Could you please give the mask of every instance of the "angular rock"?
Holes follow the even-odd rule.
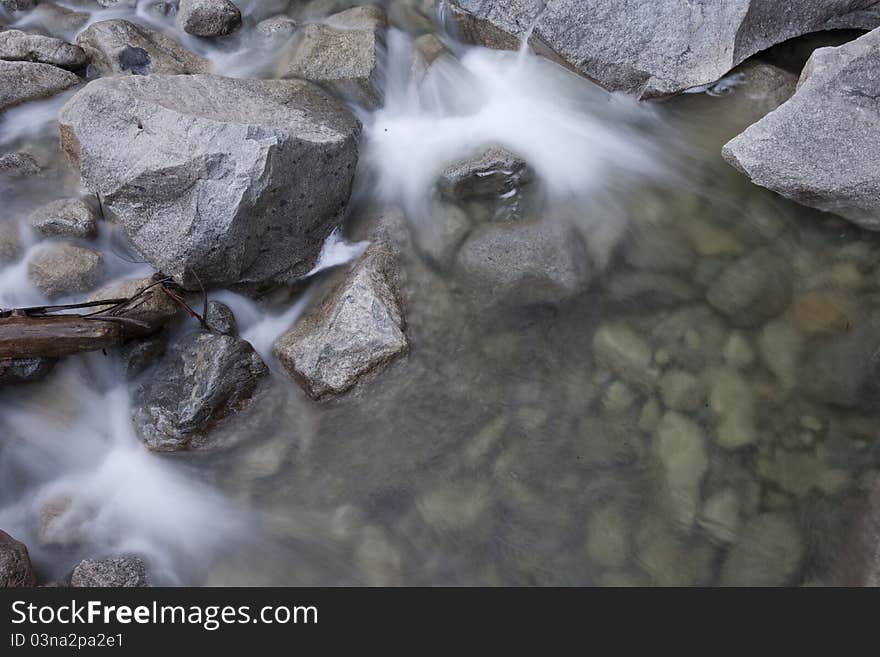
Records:
[[[764,513],[749,521],[741,532],[737,541],[731,549],[722,567],[719,583],[724,586],[777,586],[792,585],[805,555],[804,545],[799,531],[792,519],[781,513]]]
[[[18,358],[14,359],[0,359],[0,386],[12,383],[26,383],[39,381],[45,378],[55,365],[56,360],[51,358]]]
[[[177,27],[190,34],[202,37],[214,37],[228,35],[241,27],[242,21],[242,15],[237,6],[229,0],[180,0],[176,21]]]
[[[476,229],[460,248],[455,266],[473,299],[480,305],[490,306],[544,304],[557,304],[587,290],[592,280],[591,265],[583,238],[573,227],[551,219],[535,222],[521,222],[510,224],[487,224]]]
[[[212,440],[212,433],[231,415],[249,406],[260,382],[270,371],[249,343],[236,337],[197,332],[185,337],[164,356],[156,371],[134,391],[132,413],[133,422],[137,433],[150,450],[164,452],[207,449],[221,446],[220,442]]]
[[[776,3],[763,0],[733,0],[729,2],[682,2],[678,0],[615,0],[437,0],[464,40],[498,48],[517,49],[521,38],[529,34],[529,43],[535,51],[553,58],[613,91],[625,91],[643,98],[663,97],[715,81],[750,56],[771,46],[803,34],[841,28],[872,29],[880,25],[880,5],[862,0],[796,0],[781,12]]]
[[[876,74],[880,61],[880,28],[838,48],[823,48],[815,51],[804,69],[795,95],[780,108],[746,130],[723,148],[724,158],[758,184],[805,205],[837,214],[870,230],[880,230],[880,135],[876,129],[880,114],[880,80]],[[867,11],[880,12],[880,5]]]
[[[8,534],[0,530],[0,588],[31,587],[36,586],[36,578],[26,546]]]
[[[439,178],[438,187],[443,195],[454,200],[465,200],[482,197],[499,197],[512,191],[531,181],[532,175],[525,161],[502,147],[492,146],[473,156],[465,158],[446,167]]]
[[[94,81],[70,101],[60,113],[62,145],[79,168],[86,187],[101,194],[105,211],[121,223],[133,244],[150,263],[189,289],[294,281],[313,267],[325,239],[343,218],[355,171],[360,125],[347,109],[312,84],[299,80],[248,80],[206,76],[152,76],[119,77]]]
[[[302,27],[289,52],[284,57],[280,72],[282,77],[296,77],[314,81],[326,86],[344,98],[372,108],[382,105],[382,92],[379,76],[379,60],[384,41],[386,18],[382,10],[375,7],[356,7],[331,16],[321,24],[310,24]]]
[[[792,295],[793,273],[790,265],[784,256],[766,248],[739,259],[725,269],[711,285],[707,292],[707,299],[711,305],[725,315],[736,326],[749,327],[759,325],[783,312],[788,305]]]
[[[99,587],[103,588],[146,587],[150,586],[145,563],[138,557],[127,556],[107,558],[98,560],[83,560],[74,568],[71,578],[71,587]]]
[[[192,74],[205,73],[210,70],[210,62],[186,49],[176,41],[157,31],[120,19],[112,19],[92,24],[77,36],[76,44],[84,50],[90,61],[90,65],[101,76],[128,74],[136,75],[161,74]]]
[[[28,261],[28,276],[33,285],[43,294],[50,299],[91,290],[100,282],[104,275],[104,258],[101,252],[72,244],[59,243],[42,246]]]
[[[31,227],[44,237],[65,237],[77,239],[89,239],[96,236],[98,229],[96,212],[88,203],[81,199],[64,199],[52,202],[35,210],[27,219]]]
[[[76,85],[81,82],[80,78],[70,72],[48,64],[28,62],[11,62],[0,60],[0,111],[4,110],[22,103],[49,97]]]
[[[9,29],[0,32],[0,59],[11,61],[26,61],[50,64],[64,68],[75,69],[85,66],[87,59],[84,51],[79,47],[53,37],[25,33],[19,30]]]
[[[355,385],[362,377],[384,366],[407,351],[409,345],[405,330],[405,319],[401,305],[396,259],[383,243],[378,242],[370,247],[340,285],[318,304],[305,313],[292,327],[276,341],[274,349],[276,355],[289,374],[301,383],[311,397],[317,399],[343,393]]]

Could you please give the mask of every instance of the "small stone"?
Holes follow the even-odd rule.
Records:
[[[665,587],[677,587],[701,585],[708,585],[711,581],[715,551],[707,541],[688,541],[659,517],[653,515],[643,519],[636,536],[637,552],[637,562],[651,578],[653,584]]]
[[[776,512],[760,514],[747,523],[740,534],[739,538],[730,551],[722,567],[720,583],[725,586],[781,586],[793,584],[805,556],[805,551],[801,534],[793,521],[787,514]]]
[[[715,439],[720,446],[732,450],[737,449],[756,443],[758,438],[755,422],[755,408],[754,393],[749,385],[736,370],[725,368],[714,373],[709,400],[710,407],[718,423]]]
[[[708,468],[708,458],[704,433],[698,425],[683,415],[674,411],[669,411],[663,416],[655,432],[654,447],[656,456],[662,467],[665,485],[664,489],[674,517],[684,527],[691,527],[698,508],[700,487]]]
[[[833,265],[830,272],[830,280],[841,287],[853,289],[858,289],[864,286],[865,282],[865,278],[856,264],[849,262],[841,262]]]
[[[692,412],[701,408],[704,404],[706,392],[703,383],[693,375],[681,370],[672,370],[667,372],[660,378],[659,385],[660,394],[666,407],[673,410],[687,412]]]
[[[8,221],[0,221],[0,265],[8,264],[17,261],[22,255],[24,251],[22,242],[20,229],[16,223]]]
[[[782,313],[788,305],[792,292],[792,273],[790,264],[780,255],[768,249],[763,249],[741,258],[723,270],[719,277],[711,284],[707,292],[707,299],[714,308],[726,316],[730,322],[737,326],[756,326]]]
[[[150,587],[145,563],[138,557],[127,556],[108,558],[97,560],[83,560],[74,569],[71,579],[71,587],[103,587]]]
[[[704,504],[697,521],[699,526],[714,539],[722,543],[732,542],[738,534],[740,526],[740,502],[735,490],[728,488],[720,491],[708,498]]]
[[[823,427],[822,421],[814,416],[806,415],[800,417],[800,422],[801,426],[815,433],[817,433],[821,431]]]
[[[649,386],[656,381],[657,371],[651,367],[652,361],[652,350],[648,343],[633,330],[622,324],[606,324],[598,328],[592,342],[594,357],[598,365],[612,371],[625,381],[643,387]]]
[[[399,551],[388,538],[387,533],[377,526],[370,525],[364,528],[362,539],[355,552],[355,562],[363,575],[365,582],[368,586],[397,586],[401,585],[402,569],[402,558]]]
[[[284,15],[280,15],[262,20],[254,28],[259,35],[266,39],[285,39],[290,37],[296,32],[298,25],[296,21],[288,16]]]
[[[684,224],[684,231],[695,251],[702,257],[709,257],[727,255],[739,255],[746,250],[733,233],[715,224],[700,220],[692,220]]]
[[[848,331],[854,325],[858,315],[856,306],[843,290],[816,290],[801,295],[795,298],[791,307],[791,313],[797,326],[803,331],[809,333],[842,333]]]
[[[36,159],[31,154],[24,152],[13,152],[0,155],[0,175],[7,176],[11,178],[25,178],[35,176],[39,174],[42,169]]]
[[[228,35],[241,27],[242,21],[242,15],[237,6],[229,0],[180,0],[176,21],[178,28],[192,35],[203,37],[214,37]]]
[[[640,413],[638,425],[640,430],[647,434],[652,434],[655,430],[662,416],[662,411],[659,402],[655,399],[651,397],[643,406]]]
[[[101,281],[105,272],[103,253],[95,250],[70,244],[58,243],[41,247],[28,261],[28,276],[32,283],[42,294],[51,299],[91,290]]]
[[[492,503],[491,492],[487,483],[479,482],[474,484],[458,483],[448,483],[428,492],[418,501],[417,505],[422,517],[429,526],[442,533],[465,534],[471,535],[480,525],[485,524],[485,516]]]
[[[629,265],[635,268],[661,272],[686,272],[693,268],[696,260],[695,254],[685,235],[680,234],[676,229],[670,227],[650,225],[637,227],[627,242],[624,253],[624,258]]]
[[[626,384],[619,381],[614,381],[607,389],[603,398],[603,405],[606,411],[611,414],[617,414],[622,413],[629,409],[633,404],[635,400],[635,396]]]
[[[852,481],[845,470],[830,467],[813,452],[797,450],[777,449],[773,454],[759,457],[756,468],[761,477],[772,482],[782,490],[799,498],[804,498],[814,490],[818,490],[827,495],[835,495],[846,489]]]
[[[470,468],[476,468],[485,462],[490,453],[503,440],[508,421],[502,416],[495,418],[482,427],[467,444],[462,453],[463,463]]]
[[[798,370],[804,345],[804,337],[787,319],[781,318],[766,324],[761,330],[758,341],[761,357],[768,369],[775,375],[782,386],[789,389],[795,387],[798,381]]]
[[[742,331],[732,331],[724,347],[724,357],[727,364],[735,368],[744,369],[754,363],[756,356],[755,352],[747,336]]]
[[[28,221],[32,228],[45,237],[66,237],[76,239],[90,239],[96,236],[98,231],[97,216],[92,206],[81,199],[62,199],[48,204],[37,209],[28,217]]]
[[[513,191],[531,181],[532,177],[531,172],[524,160],[502,147],[492,146],[474,155],[448,165],[440,175],[438,186],[442,194],[448,198],[458,201],[484,197],[500,197]]]
[[[224,335],[237,336],[238,332],[237,323],[233,312],[227,305],[217,301],[211,300],[208,304],[207,314],[205,318],[208,325],[212,331]]]
[[[615,503],[611,503],[594,510],[590,515],[587,525],[587,536],[586,541],[587,553],[591,561],[604,568],[621,568],[628,562],[632,548],[631,539],[626,516],[623,509]]]

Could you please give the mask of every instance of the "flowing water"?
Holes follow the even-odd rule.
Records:
[[[607,92],[537,56],[462,46],[423,10],[430,2],[385,2],[392,23],[383,64],[385,105],[374,112],[354,107],[365,126],[352,217],[344,231],[330,237],[311,281],[332,274],[366,248],[358,217],[376,202],[403,207],[415,239],[403,256],[411,353],[336,401],[313,404],[272,358],[271,345],[313,299],[317,284],[256,301],[229,291],[210,292],[234,310],[241,331],[274,370],[269,388],[256,408],[231,422],[247,438],[235,450],[169,456],[150,453],[137,440],[129,419],[129,388],[112,353],[65,358],[42,383],[8,386],[0,392],[0,527],[28,544],[41,581],[62,580],[81,558],[133,552],[145,556],[155,583],[194,585],[508,584],[703,585],[754,581],[779,584],[832,584],[852,525],[880,467],[874,407],[863,397],[841,394],[851,373],[868,368],[871,329],[879,314],[877,238],[831,217],[784,201],[748,183],[720,159],[720,147],[750,122],[738,78],[662,104],[641,104]],[[439,260],[420,238],[455,219],[472,234],[486,224],[540,221],[572,224],[584,238],[592,285],[560,303],[499,303],[491,282],[461,275],[453,257]],[[24,228],[23,216],[44,202],[78,193],[77,182],[58,149],[56,114],[71,93],[8,111],[0,119],[0,150],[28,150],[50,168],[37,184],[0,186],[3,229],[22,233],[24,250],[0,269],[0,308],[45,302],[27,280],[27,262],[38,241]],[[536,176],[531,185],[493,201],[452,206],[431,192],[443,165],[494,143],[523,156]],[[791,274],[793,302],[770,318],[719,314],[706,300],[707,291],[731,264],[768,252]],[[221,41],[182,39],[228,76],[268,76],[284,48],[256,39],[253,24],[277,11],[271,2],[241,2],[245,29]],[[152,273],[109,223],[93,243],[108,257],[108,279]],[[423,81],[413,79],[413,39],[428,30],[440,35],[456,56],[436,61]],[[121,17],[170,31],[174,20],[144,1],[137,7],[93,11],[89,22]],[[347,3],[320,2],[290,12],[299,19],[317,20]],[[753,308],[765,307],[778,287],[756,258],[754,276],[768,278]],[[38,11],[20,17],[18,27],[40,27]],[[517,291],[525,300],[544,293],[526,284]],[[175,332],[194,328],[182,319]]]

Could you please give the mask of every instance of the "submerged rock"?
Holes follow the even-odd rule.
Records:
[[[880,28],[852,42],[836,48],[822,48],[815,51],[803,71],[797,91],[791,100],[731,141],[722,149],[725,159],[760,185],[803,204],[840,215],[868,229],[880,230],[880,168],[878,162],[880,135],[876,129],[877,117],[880,112],[880,80],[876,74],[880,61]],[[879,7],[867,11],[880,13]]]
[[[29,587],[35,587],[37,582],[26,546],[8,534],[0,530],[0,588]]]
[[[698,425],[680,413],[670,411],[665,414],[656,428],[654,442],[655,453],[663,472],[664,491],[671,512],[678,523],[685,527],[690,527],[693,523],[699,506],[700,496],[700,486],[709,466],[705,435]]]
[[[765,513],[757,516],[746,524],[724,562],[720,577],[720,584],[724,586],[777,586],[792,585],[804,558],[805,551],[800,532],[791,518],[781,513]]]
[[[0,60],[0,112],[21,103],[49,97],[76,85],[81,82],[80,78],[70,72],[48,64],[18,61],[12,62]]]
[[[801,35],[824,30],[845,28],[872,29],[880,25],[880,6],[847,0],[798,0],[781,12],[775,3],[758,0],[735,0],[723,3],[694,3],[671,0],[606,2],[598,0],[438,0],[443,14],[453,23],[464,40],[497,48],[516,49],[527,34],[533,50],[555,59],[613,91],[624,91],[646,98],[666,96],[715,81],[750,56],[773,45]]]
[[[626,381],[645,387],[651,387],[657,378],[659,372],[651,366],[653,357],[650,345],[637,333],[623,324],[606,324],[597,329],[592,342],[593,354],[597,364],[616,374]]]
[[[552,219],[535,222],[494,223],[481,226],[472,233],[460,248],[455,267],[475,302],[484,306],[518,306],[534,304],[557,304],[587,290],[592,280],[592,269],[584,240],[575,228]]]
[[[71,578],[71,587],[98,587],[103,588],[146,587],[150,586],[146,566],[142,559],[131,556],[106,558],[98,560],[83,560],[74,568]]]
[[[345,392],[357,383],[363,376],[380,368],[407,351],[409,345],[405,331],[405,320],[401,303],[395,258],[383,243],[378,243],[370,247],[341,284],[317,305],[308,310],[275,344],[275,354],[290,375],[301,383],[308,393],[316,399]]]
[[[205,73],[210,70],[210,62],[186,49],[176,41],[160,32],[120,19],[112,19],[92,24],[77,36],[76,42],[85,52],[89,58],[91,67],[102,76],[126,74],[145,75],[156,73],[165,74],[190,74]]]
[[[296,31],[298,27],[298,23],[290,17],[285,15],[279,15],[262,20],[254,28],[257,34],[266,39],[285,39],[293,35]]]
[[[783,312],[791,301],[793,272],[790,265],[783,255],[777,253],[768,247],[740,258],[723,270],[707,291],[707,299],[712,306],[728,317],[730,322],[738,326],[749,327],[759,325]]]
[[[492,146],[474,155],[448,165],[441,174],[438,185],[442,195],[455,200],[464,200],[483,197],[498,197],[508,193],[529,182],[533,176],[525,161],[504,148]]]
[[[0,175],[12,178],[24,178],[37,175],[42,169],[37,161],[31,154],[24,152],[5,153],[0,158]]]
[[[134,390],[132,416],[136,432],[150,450],[164,452],[215,448],[227,443],[211,435],[227,417],[248,407],[261,381],[270,371],[249,343],[233,336],[196,332],[185,337],[164,356],[155,372]]]
[[[28,275],[31,282],[42,294],[51,299],[76,293],[87,292],[99,284],[105,273],[104,257],[100,251],[71,244],[57,243],[40,247],[32,256],[28,263]]]
[[[242,15],[237,6],[229,0],[180,0],[176,21],[177,27],[190,34],[202,37],[215,37],[229,34],[240,28],[242,23]]]
[[[284,57],[280,72],[282,77],[295,77],[307,79],[325,85],[343,97],[368,107],[376,107],[382,104],[382,92],[379,77],[379,58],[384,45],[386,22],[385,12],[376,7],[356,7],[328,17],[322,24],[309,24],[302,27],[290,50]]]
[[[133,244],[150,263],[188,288],[294,281],[313,267],[326,237],[339,224],[345,211],[353,179],[360,125],[350,112],[315,86],[300,80],[248,80],[206,76],[151,76],[113,77],[92,82],[63,108],[60,118],[63,147],[80,170],[85,186],[101,194],[105,211],[121,223]]]
[[[0,359],[0,386],[12,383],[26,383],[39,381],[45,378],[54,367],[56,360],[52,358],[36,357],[32,358]]]
[[[65,237],[77,239],[89,239],[96,236],[98,229],[96,212],[88,203],[81,199],[64,199],[52,202],[35,210],[27,219],[31,227],[44,237]]]
[[[0,31],[0,59],[14,61],[26,61],[43,63],[72,69],[76,69],[85,66],[87,59],[85,52],[79,47],[57,38],[26,33],[19,30],[12,29]]]

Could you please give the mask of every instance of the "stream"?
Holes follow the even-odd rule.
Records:
[[[409,353],[338,399],[315,403],[288,377],[272,353],[272,345],[314,299],[317,283],[256,299],[226,289],[209,292],[233,309],[242,335],[273,371],[255,409],[231,420],[237,447],[203,453],[155,454],[143,447],[130,424],[130,388],[112,352],[63,358],[44,381],[0,388],[0,527],[27,545],[40,582],[63,581],[80,559],[132,553],[143,556],[154,584],[193,586],[244,585],[602,585],[833,584],[854,523],[880,474],[875,404],[844,389],[850,373],[870,366],[869,334],[880,318],[880,238],[828,214],[801,207],[752,184],[721,159],[721,147],[752,121],[740,77],[663,102],[639,102],[603,89],[527,49],[511,53],[461,45],[420,0],[387,0],[390,27],[381,69],[385,103],[380,109],[352,108],[364,125],[350,221],[327,242],[309,281],[319,281],[356,259],[368,245],[358,217],[375,205],[403,207],[414,239],[403,259]],[[518,282],[519,304],[498,299],[496,283],[461,266],[469,237],[439,253],[436,232],[459,221],[473,234],[487,224],[513,225],[524,218],[576,226],[583,239],[589,289],[545,304],[542,283]],[[50,166],[37,183],[0,186],[0,222],[22,236],[22,253],[0,266],[0,308],[45,304],[47,300],[28,280],[27,261],[38,242],[23,219],[42,203],[79,194],[79,180],[60,150],[56,115],[75,90],[0,114],[0,152],[28,150]],[[501,145],[527,161],[535,180],[502,198],[455,204],[439,200],[432,187],[447,164],[488,145]],[[269,77],[284,49],[266,46],[253,35],[256,21],[278,13],[272,2],[244,1],[244,28],[224,39],[180,39],[227,77]],[[117,225],[103,222],[91,246],[104,252],[107,280],[152,275]],[[411,64],[415,38],[430,30],[456,55],[430,67],[427,79],[415,85]],[[174,20],[143,0],[137,6],[92,11],[89,23],[119,17],[170,32]],[[322,2],[288,9],[302,23],[346,7],[346,2]],[[718,296],[745,301],[741,313],[720,313]],[[37,10],[19,15],[12,28],[38,25]],[[194,329],[193,319],[180,318],[175,335]]]

